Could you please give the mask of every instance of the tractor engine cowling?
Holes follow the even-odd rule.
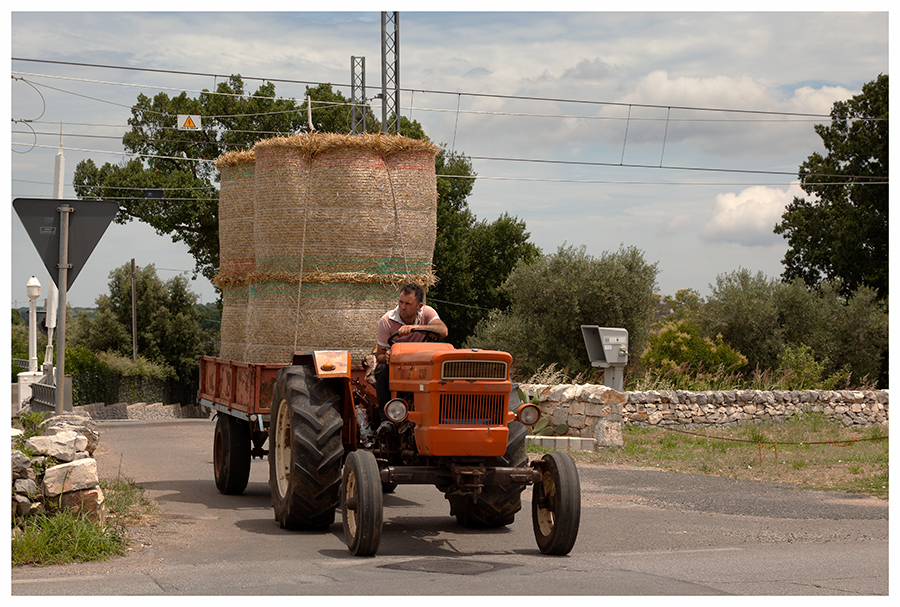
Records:
[[[407,419],[415,424],[415,440],[419,454],[432,456],[487,457],[502,456],[506,450],[508,434],[507,424],[515,419],[515,414],[509,411],[509,399],[512,386],[508,373],[513,358],[506,352],[475,349],[456,349],[445,343],[394,343],[390,365],[390,389],[394,395],[412,394],[412,402],[405,402],[408,408]]]

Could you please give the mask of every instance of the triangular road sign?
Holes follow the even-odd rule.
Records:
[[[64,204],[73,210],[68,214],[69,221],[67,262],[72,267],[68,270],[66,292],[70,289],[75,279],[119,209],[118,204],[111,201],[97,201],[17,198],[13,202],[14,208],[55,283],[59,283],[59,255],[61,224],[59,208]]]

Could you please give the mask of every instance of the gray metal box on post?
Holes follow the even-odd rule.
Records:
[[[628,331],[623,328],[615,328],[601,327],[594,325],[582,325],[581,328],[589,359],[594,367],[604,368],[604,384],[618,391],[623,391],[624,385],[624,369],[628,361]]]

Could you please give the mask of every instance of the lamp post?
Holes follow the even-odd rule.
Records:
[[[33,275],[26,285],[27,294],[29,299],[29,372],[33,373],[37,372],[37,359],[36,334],[37,330],[36,319],[36,304],[41,292],[41,287],[40,282]]]
[[[30,401],[32,394],[31,385],[40,379],[41,373],[37,372],[37,361],[36,348],[37,337],[36,302],[40,295],[41,285],[33,275],[26,285],[26,289],[29,300],[29,370],[17,374],[18,384],[18,391],[17,402],[14,402],[14,413],[18,412],[23,403]]]

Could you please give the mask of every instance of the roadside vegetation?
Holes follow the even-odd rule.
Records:
[[[158,510],[155,504],[144,495],[144,490],[130,480],[119,479],[115,481],[101,481],[100,486],[104,493],[107,512],[104,521],[98,521],[86,514],[75,514],[67,510],[52,514],[41,514],[14,521],[11,544],[11,566],[62,564],[106,560],[126,553],[129,542],[127,535],[127,527],[147,524]]]
[[[790,483],[804,489],[841,491],[865,494],[888,500],[889,488],[889,445],[887,428],[881,426],[847,427],[827,419],[824,414],[813,412],[778,423],[749,424],[723,428],[695,429],[670,429],[630,426],[623,429],[624,447],[596,452],[570,452],[578,463],[608,465],[650,467],[680,472],[711,475],[744,480]],[[529,445],[529,452],[545,452],[541,447]]]

